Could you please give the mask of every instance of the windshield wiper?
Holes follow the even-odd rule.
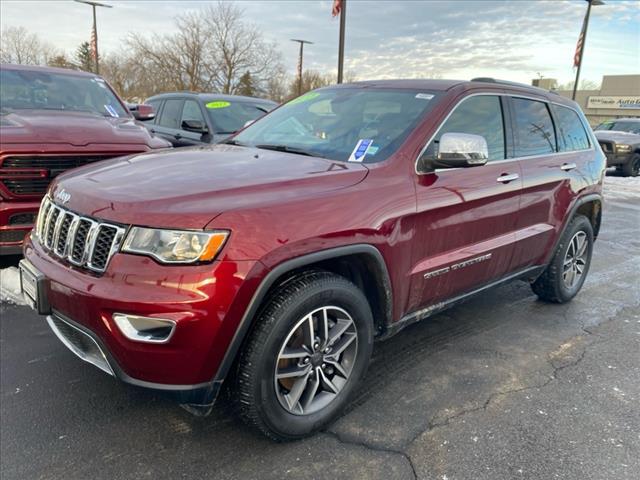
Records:
[[[237,146],[246,146],[246,145],[233,139],[228,139],[230,140],[226,140],[219,143],[222,144],[227,144]]]
[[[271,144],[259,144],[254,146],[256,147],[254,148],[271,150],[302,155],[309,156],[319,157],[321,156],[316,154],[305,150],[292,147],[282,144],[275,145]]]

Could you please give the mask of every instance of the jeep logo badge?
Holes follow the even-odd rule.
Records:
[[[71,196],[71,194],[70,194],[63,189],[62,189],[55,194],[55,199],[59,201],[60,203],[65,204],[70,200]]]

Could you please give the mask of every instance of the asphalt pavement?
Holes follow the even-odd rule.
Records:
[[[75,357],[55,337],[44,320],[22,306],[0,305],[0,476],[3,480],[40,479],[218,478],[223,479],[553,479],[640,479],[640,222],[640,183],[628,183],[629,187],[609,187],[602,231],[595,247],[592,267],[582,292],[568,305],[550,305],[537,301],[526,283],[518,282],[499,288],[406,330],[390,340],[377,345],[366,382],[343,416],[324,432],[304,441],[278,445],[239,423],[225,399],[208,418],[195,418],[172,402],[147,391],[123,385]]]

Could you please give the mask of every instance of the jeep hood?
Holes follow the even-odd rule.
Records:
[[[15,110],[0,116],[0,128],[3,144],[62,144],[78,146],[85,146],[93,144],[139,144],[151,146],[152,137],[145,127],[136,123],[132,117],[107,117],[93,113],[51,110]]]
[[[56,202],[70,195],[65,207],[82,214],[119,223],[158,227],[201,229],[222,212],[254,205],[263,207],[272,203],[301,201],[305,198],[348,187],[362,181],[367,175],[367,168],[358,163],[336,162],[320,158],[280,152],[227,145],[211,145],[184,149],[167,150],[108,160],[74,170],[59,176],[52,186],[51,195]]]

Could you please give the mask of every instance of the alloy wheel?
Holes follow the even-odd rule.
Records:
[[[356,326],[351,316],[344,310],[335,306],[325,306],[312,311],[297,322],[287,335],[278,355],[274,375],[276,393],[281,406],[290,413],[298,415],[308,415],[323,409],[335,399],[347,383],[352,371],[356,357],[358,344]]]
[[[587,234],[583,231],[578,231],[572,238],[569,244],[563,263],[563,281],[566,288],[570,290],[579,284],[587,265],[588,248],[588,239]]]

